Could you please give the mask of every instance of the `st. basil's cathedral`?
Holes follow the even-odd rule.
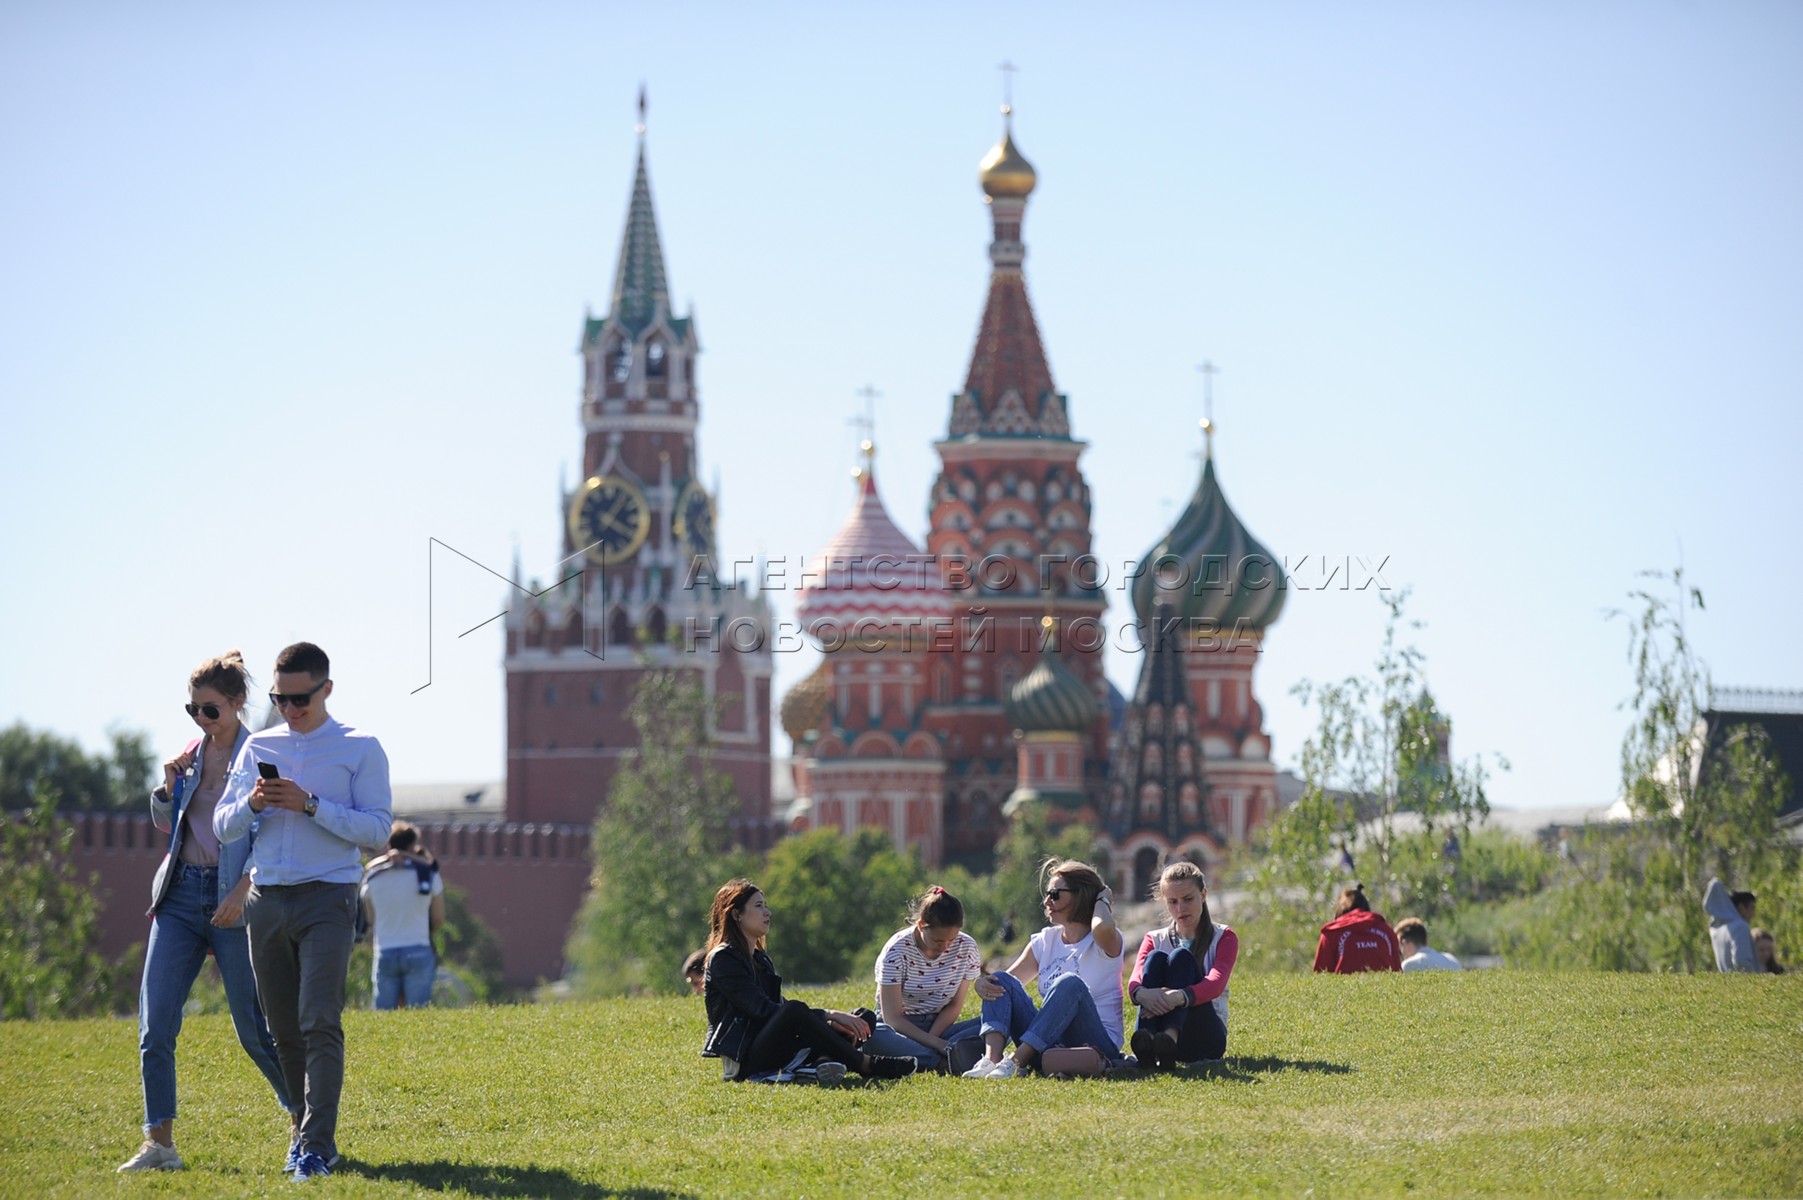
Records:
[[[891,520],[878,488],[875,447],[866,441],[851,515],[802,575],[796,613],[823,660],[780,701],[780,725],[791,744],[795,800],[772,811],[770,610],[761,594],[717,575],[713,498],[699,480],[697,349],[694,320],[673,313],[646,165],[643,129],[609,312],[585,321],[582,338],[583,482],[562,498],[567,580],[507,614],[507,819],[588,823],[635,738],[625,711],[638,679],[661,667],[694,669],[719,705],[713,755],[739,789],[741,841],[760,848],[786,831],[879,829],[929,863],[986,860],[1014,812],[1041,804],[1055,827],[1076,820],[1098,831],[1097,851],[1123,895],[1142,895],[1163,862],[1182,856],[1206,864],[1248,837],[1278,806],[1276,776],[1253,679],[1265,632],[1281,613],[1286,588],[1276,561],[1242,524],[1221,492],[1209,436],[1200,479],[1185,509],[1139,563],[1130,597],[1144,655],[1133,697],[1119,697],[1103,675],[1106,600],[1092,568],[1091,497],[1069,398],[1055,387],[1025,284],[1023,222],[1038,175],[1013,142],[1008,108],[1002,138],[981,161],[978,178],[993,222],[987,295],[962,388],[952,395],[922,548]]]

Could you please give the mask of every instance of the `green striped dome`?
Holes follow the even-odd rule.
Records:
[[[1238,629],[1261,632],[1279,618],[1287,594],[1282,564],[1246,529],[1230,507],[1217,481],[1212,456],[1208,457],[1195,495],[1166,537],[1141,560],[1133,588],[1133,606],[1142,625],[1151,620],[1155,604],[1165,603],[1187,624],[1209,623],[1223,631]]]
[[[1038,663],[1011,688],[1004,702],[1004,711],[1013,728],[1025,732],[1082,732],[1088,730],[1099,714],[1099,707],[1091,689],[1061,661],[1054,641],[1048,641]]]

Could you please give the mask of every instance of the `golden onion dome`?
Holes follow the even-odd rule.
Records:
[[[827,716],[830,703],[830,692],[824,660],[815,670],[792,688],[779,705],[779,719],[784,730],[798,746],[821,727]]]
[[[979,165],[979,181],[984,192],[992,198],[1005,197],[1025,198],[1035,189],[1037,179],[1035,170],[1013,144],[1010,129],[1005,129],[1003,138],[985,156]]]

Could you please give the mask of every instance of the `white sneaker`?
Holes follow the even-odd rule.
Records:
[[[993,1080],[1003,1080],[1016,1078],[1019,1072],[1019,1065],[1014,1058],[1005,1058],[984,1077]]]
[[[844,1064],[834,1061],[823,1061],[815,1064],[816,1082],[822,1084],[835,1084],[840,1082],[844,1079],[847,1069]]]
[[[116,1169],[118,1173],[153,1170],[178,1170],[184,1167],[183,1161],[173,1146],[165,1146],[147,1138],[135,1154]]]
[[[985,1056],[979,1059],[974,1066],[962,1074],[962,1078],[978,1079],[987,1078],[996,1069],[1000,1066],[999,1062],[991,1060]]]

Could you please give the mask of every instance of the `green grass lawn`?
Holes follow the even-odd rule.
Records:
[[[348,1162],[317,1187],[337,1196],[1031,1196],[1035,1197],[1390,1194],[1803,1195],[1803,977],[1540,975],[1493,971],[1421,976],[1236,977],[1227,1062],[1175,1076],[994,1083],[937,1077],[825,1087],[722,1084],[716,1063],[697,1057],[704,1022],[696,999],[347,1015],[348,1071],[339,1142]],[[0,1196],[283,1195],[284,1120],[221,1016],[191,1019],[180,1043],[182,1173],[119,1177],[112,1171],[137,1145],[140,1104],[132,1020],[0,1024]],[[842,986],[818,1000],[845,1007],[867,1000],[867,988]]]

